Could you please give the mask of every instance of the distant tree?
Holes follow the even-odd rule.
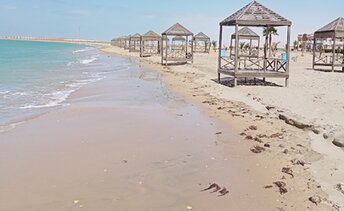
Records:
[[[269,57],[273,56],[272,55],[272,35],[274,35],[278,36],[279,34],[278,35],[277,30],[275,27],[271,27],[271,26],[269,27],[265,27],[263,31],[263,35],[266,37],[267,35],[269,38]]]

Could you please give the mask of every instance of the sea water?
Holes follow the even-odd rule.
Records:
[[[0,132],[13,128],[15,125],[41,113],[57,107],[66,105],[66,100],[70,94],[79,89],[84,85],[90,83],[104,79],[108,73],[125,68],[126,64],[121,60],[111,59],[104,55],[99,54],[95,47],[84,45],[66,43],[48,42],[22,41],[0,40]]]

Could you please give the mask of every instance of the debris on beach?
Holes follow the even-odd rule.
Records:
[[[224,196],[228,194],[230,192],[225,188],[224,188],[220,191],[218,192],[220,193],[219,197],[222,196]]]
[[[214,183],[212,184],[207,188],[200,191],[202,192],[210,190],[215,189],[215,192],[219,191],[220,189],[221,191],[221,188],[218,184]],[[212,194],[214,192],[213,190]]]
[[[336,187],[337,190],[343,194],[344,194],[344,184],[337,184]]]
[[[209,193],[217,193],[217,192],[221,195],[218,195],[219,197],[227,195],[229,192],[227,188],[225,187],[223,187],[223,188],[218,185],[219,184],[214,183],[212,184],[207,188],[200,191],[202,192],[207,191],[212,191]]]
[[[272,185],[268,185],[263,188],[268,189],[270,189],[274,187]]]
[[[295,159],[291,160],[291,161],[293,165],[298,165],[305,166],[306,162],[305,164],[305,161],[300,160],[296,159]]]
[[[264,145],[265,148],[270,148],[272,146],[268,143],[267,143],[265,144]]]
[[[253,140],[253,137],[250,135],[248,135],[244,138],[247,140]]]
[[[255,136],[254,141],[259,143],[263,143],[263,142],[260,138],[256,137]]]
[[[257,130],[258,129],[257,126],[253,125],[252,125],[248,128],[251,130]]]
[[[286,187],[286,183],[282,181],[279,181],[272,183],[277,186],[279,189],[280,194],[282,195],[288,192],[287,188]]]
[[[282,167],[282,173],[283,173],[290,175],[293,179],[294,177],[293,170],[292,169],[288,167],[284,167],[283,169]]]
[[[258,154],[264,152],[266,149],[263,147],[256,145],[258,146],[253,146],[255,147],[251,148],[251,152]]]
[[[309,197],[309,201],[315,204],[315,205],[319,205],[322,201],[321,197],[316,195],[315,196]]]

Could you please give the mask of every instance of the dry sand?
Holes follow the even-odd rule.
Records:
[[[298,60],[291,62],[290,83],[289,88],[283,87],[284,79],[268,79],[273,85],[266,86],[260,85],[256,86],[252,85],[239,86],[234,88],[219,84],[214,81],[217,77],[217,54],[213,52],[209,54],[196,54],[194,64],[192,65],[161,67],[159,55],[148,58],[139,58],[137,54],[131,53],[115,47],[102,47],[102,51],[110,54],[133,58],[142,64],[161,73],[163,79],[170,89],[198,104],[202,105],[204,112],[213,117],[224,120],[233,129],[242,132],[241,143],[250,144],[249,148],[256,145],[261,146],[268,144],[270,146],[265,152],[255,155],[259,159],[264,160],[264,166],[272,170],[271,181],[280,180],[286,182],[289,192],[280,198],[289,206],[284,210],[303,210],[307,209],[322,210],[344,210],[344,193],[340,189],[340,184],[344,182],[344,155],[343,150],[332,144],[333,139],[344,129],[344,98],[340,97],[344,91],[344,73],[331,73],[311,70],[311,55],[306,54],[303,58],[300,53],[295,52],[291,55]],[[310,126],[300,130],[294,126],[287,124],[279,118],[280,114],[305,126]],[[294,174],[293,178],[280,172],[283,167],[291,168]],[[308,200],[313,196],[318,196],[322,201],[318,206]],[[258,130],[246,130],[251,126]],[[229,82],[226,78],[224,85]],[[306,165],[299,165],[300,161]]]

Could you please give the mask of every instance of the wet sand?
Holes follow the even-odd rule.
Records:
[[[254,156],[248,149],[251,143],[243,140],[231,125],[215,116],[208,114],[195,103],[188,100],[183,96],[171,93],[161,80],[159,74],[142,69],[133,62],[130,67],[112,74],[106,79],[86,86],[73,94],[68,101],[69,105],[29,120],[10,131],[0,134],[0,211],[25,210],[140,210],[277,210],[286,206],[286,202],[281,199],[276,187],[269,189],[263,189],[279,176],[274,174],[275,167],[263,161],[267,158]],[[203,191],[212,183],[217,183],[221,188],[226,187],[230,193],[221,197],[219,192]]]

